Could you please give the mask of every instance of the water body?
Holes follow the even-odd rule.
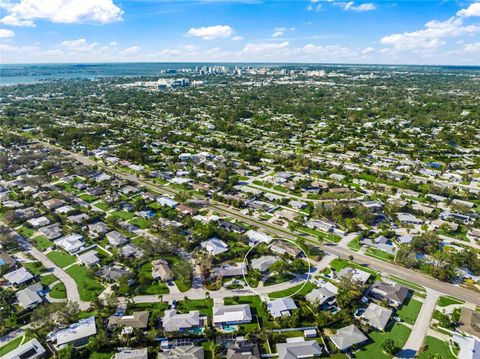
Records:
[[[160,74],[162,70],[177,70],[183,68],[193,68],[197,66],[207,66],[222,65],[230,67],[239,66],[264,67],[289,67],[293,68],[304,67],[332,69],[336,68],[364,70],[407,71],[439,71],[468,72],[473,71],[478,73],[480,67],[440,66],[415,66],[393,65],[362,65],[328,64],[260,63],[95,63],[93,64],[0,64],[0,85],[30,84],[42,81],[69,79],[94,79],[104,77],[156,76]]]

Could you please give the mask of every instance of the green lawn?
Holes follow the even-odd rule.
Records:
[[[360,240],[359,238],[355,238],[347,244],[347,247],[351,249],[352,250],[356,251],[360,250],[361,246]]]
[[[347,260],[342,259],[338,258],[336,258],[330,263],[330,267],[334,269],[337,273],[343,269],[347,267],[357,268],[358,269],[369,273],[377,279],[381,277],[378,272],[372,269]]]
[[[51,298],[58,299],[63,299],[67,298],[67,294],[66,289],[63,283],[58,283],[52,288],[49,294]]]
[[[43,264],[37,261],[33,261],[35,262],[26,262],[22,263],[23,267],[24,267],[32,273],[36,275],[39,275],[44,273],[48,271],[47,268],[42,265]]]
[[[418,301],[411,298],[410,298],[406,300],[406,301],[402,306],[397,312],[397,314],[401,319],[407,323],[412,324],[414,324],[420,310],[422,306],[422,303]]]
[[[464,304],[465,302],[456,298],[448,296],[440,296],[438,300],[437,305],[441,307],[444,307],[455,304]]]
[[[209,298],[207,299],[196,299],[198,300],[189,299],[177,302],[177,310],[181,313],[187,313],[191,311],[198,310],[202,314],[212,317],[213,300]]]
[[[54,245],[54,243],[45,237],[41,236],[36,236],[38,237],[33,238],[34,243],[35,247],[36,247],[42,251],[44,251]]]
[[[85,301],[91,301],[95,299],[103,290],[103,286],[94,279],[90,274],[87,268],[83,266],[76,264],[65,270],[73,278],[76,283],[81,299]]]
[[[307,282],[305,283],[301,283],[293,287],[291,287],[285,290],[269,293],[268,296],[273,299],[287,297],[295,293],[300,296],[304,296],[313,290],[316,287],[311,282]],[[296,292],[301,288],[302,288],[297,294]]]
[[[90,358],[88,359],[111,359],[114,355],[116,353],[112,352],[91,352],[88,357]]]
[[[145,229],[149,227],[150,225],[150,221],[148,220],[149,219],[136,217],[129,221],[129,223],[138,227],[141,229]]]
[[[181,279],[177,279],[174,281],[177,287],[182,293],[188,291],[190,288],[191,290],[191,281],[186,279],[180,278]]]
[[[387,359],[393,356],[384,353],[382,346],[383,342],[387,339],[391,339],[395,341],[397,347],[402,348],[406,342],[410,334],[411,330],[405,326],[396,322],[393,327],[388,331],[385,332],[375,331],[372,332],[368,335],[373,342],[361,348],[359,351],[355,352],[355,357],[361,359],[380,359],[384,358]]]
[[[104,202],[97,202],[99,203],[95,203],[94,206],[104,211],[108,211],[110,208],[108,204]]]
[[[137,294],[146,294],[150,295],[157,294],[168,294],[169,292],[168,286],[165,283],[156,281],[153,280],[152,271],[152,265],[150,261],[140,267],[140,271],[150,283],[138,285],[137,288]]]
[[[435,354],[440,354],[442,359],[455,359],[456,357],[451,353],[448,342],[443,341],[439,339],[429,336],[427,336],[424,341],[424,345],[426,350],[418,353],[418,359],[427,359],[431,358]]]
[[[375,248],[370,247],[366,250],[365,254],[372,257],[388,262],[392,262],[394,259],[394,255],[387,253],[381,250],[379,250]]]
[[[76,262],[76,257],[73,256],[67,253],[58,251],[53,251],[49,253],[48,252],[47,256],[54,264],[61,268],[63,268]]]
[[[27,238],[31,237],[35,232],[35,230],[31,228],[24,226],[23,226],[16,231],[22,236],[22,237]]]
[[[135,215],[135,214],[131,212],[121,211],[115,211],[111,213],[111,215],[117,218],[123,219],[124,220],[128,220],[132,219]]]
[[[47,286],[51,284],[56,281],[57,281],[57,278],[52,274],[47,274],[49,275],[41,276],[40,279],[40,283]]]
[[[91,203],[97,200],[98,198],[96,196],[87,194],[81,194],[83,195],[78,196],[82,199],[87,202]]]
[[[281,283],[286,282],[296,277],[292,274],[290,273],[286,273],[282,275],[271,275],[265,280],[264,285],[267,286],[273,285]]]

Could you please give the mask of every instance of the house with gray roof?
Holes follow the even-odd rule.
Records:
[[[279,359],[292,359],[309,358],[320,357],[322,353],[322,349],[320,345],[317,341],[313,340],[308,341],[290,342],[284,343],[280,343],[276,345]]]
[[[379,330],[383,331],[387,325],[389,321],[392,314],[392,310],[381,306],[371,302],[363,314],[362,319],[369,325]]]
[[[164,316],[162,319],[162,323],[163,329],[167,332],[174,332],[176,331],[181,332],[198,328],[203,327],[205,317],[201,319],[199,311],[190,311],[189,313],[181,314],[174,309],[164,311]]]
[[[99,257],[97,256],[98,252],[91,250],[78,255],[78,258],[81,263],[86,265],[89,266],[93,266],[97,265],[100,261]]]
[[[345,267],[347,268],[344,268],[338,272],[337,276],[339,279],[345,276],[351,276],[352,280],[356,281],[362,284],[365,284],[368,280],[370,278],[371,274],[365,271],[363,271],[359,269],[350,267]]]
[[[176,346],[165,351],[158,353],[157,359],[204,359],[204,350],[202,346],[185,345],[183,346]]]
[[[284,297],[286,298],[281,298],[270,301],[267,305],[267,308],[273,318],[276,318],[284,316],[289,316],[293,310],[297,309],[297,307],[295,303],[292,298],[288,297]]]
[[[215,237],[201,243],[201,247],[214,256],[225,252],[228,251],[228,245],[223,241]]]
[[[328,282],[324,284],[323,283],[322,287],[314,289],[304,297],[311,303],[317,302],[321,306],[326,303],[332,301],[336,296],[338,292],[338,288],[330,282]]]
[[[81,320],[76,323],[72,324],[66,328],[55,331],[47,335],[47,341],[52,343],[53,346],[58,350],[62,349],[68,345],[72,345],[73,347],[77,348],[85,346],[88,342],[89,338],[97,333],[96,325],[94,316],[92,316]]]
[[[119,348],[117,353],[115,354],[114,359],[148,359],[148,349],[146,348],[137,349],[127,348]]]
[[[330,336],[330,339],[334,344],[340,351],[345,351],[351,348],[355,345],[356,346],[366,343],[368,341],[368,337],[363,334],[355,325],[352,324],[337,330],[336,334]]]
[[[43,302],[42,298],[40,297],[36,291],[29,287],[26,288],[21,290],[16,293],[16,297],[19,304],[26,310],[35,308],[37,306]]]
[[[386,283],[378,281],[374,282],[369,289],[368,295],[372,298],[381,301],[386,301],[390,306],[398,307],[403,304],[409,293],[409,289],[396,283]]]
[[[237,337],[234,344],[227,349],[226,358],[229,359],[260,359],[260,352],[257,344],[248,341],[243,338],[245,337]]]
[[[36,338],[35,338],[19,346],[15,349],[3,355],[1,359],[31,359],[42,358],[46,357],[47,353],[45,349]]]
[[[28,282],[32,280],[34,277],[26,268],[22,267],[14,271],[4,274],[4,278],[12,285],[20,285]]]
[[[244,262],[238,262],[240,263],[236,263],[219,266],[214,268],[213,271],[213,276],[218,277],[229,277],[242,276],[243,274],[248,272],[247,268]]]
[[[252,268],[260,271],[260,272],[264,272],[268,271],[272,264],[276,262],[278,258],[274,256],[261,256],[263,257],[253,259],[251,262],[251,266]]]
[[[110,244],[111,245],[115,247],[119,247],[127,243],[128,242],[128,238],[122,234],[117,231],[113,230],[115,231],[108,232],[106,235],[106,237],[108,241]]]

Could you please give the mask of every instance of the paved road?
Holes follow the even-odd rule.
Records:
[[[437,300],[441,293],[433,290],[427,289],[427,295],[417,318],[413,326],[412,330],[408,339],[402,350],[397,353],[396,358],[415,358],[423,343],[424,339],[428,332],[433,312],[435,308]]]
[[[395,275],[423,286],[454,297],[480,305],[480,295],[475,292],[449,283],[443,282],[415,271],[390,263],[385,262],[353,251],[348,248],[332,244],[319,244],[317,238],[307,235],[298,233],[295,235],[282,227],[269,223],[267,224],[260,221],[239,213],[238,209],[232,209],[220,203],[211,201],[210,208],[220,213],[231,217],[243,222],[256,226],[265,231],[278,236],[292,239],[296,239],[299,234],[307,240],[315,244],[327,253],[344,258],[352,256],[356,262],[370,267],[384,274]],[[169,194],[176,194],[175,190],[162,186],[154,185],[138,178],[132,174],[126,174],[112,169],[105,166],[101,166],[106,170],[117,174],[119,177],[133,181],[159,192]],[[84,156],[61,149],[62,152],[74,158],[83,163],[91,165],[99,165],[96,162],[89,159]],[[59,149],[59,147],[40,141],[44,144],[52,148]]]

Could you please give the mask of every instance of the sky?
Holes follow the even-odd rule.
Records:
[[[480,1],[456,0],[385,1],[299,0],[0,0],[0,63],[71,63],[94,62],[281,62],[409,64],[480,65]]]

